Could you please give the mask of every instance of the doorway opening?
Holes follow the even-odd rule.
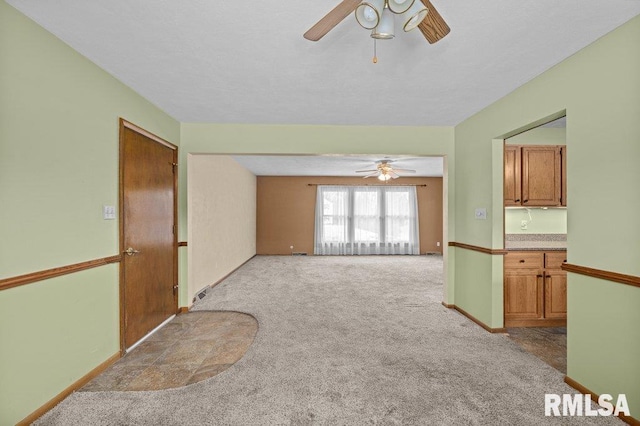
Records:
[[[424,245],[420,248],[420,254],[443,254],[445,267],[443,277],[446,282],[448,204],[447,183],[447,156],[342,154],[336,155],[281,154],[244,154],[190,154],[188,160],[188,204],[189,218],[188,222],[190,251],[198,244],[200,254],[203,247],[210,247],[209,253],[223,243],[219,237],[209,243],[202,232],[210,223],[199,224],[201,207],[212,204],[202,197],[220,200],[225,198],[222,183],[231,179],[228,185],[236,185],[239,180],[245,181],[244,173],[238,170],[238,166],[252,173],[257,183],[253,198],[257,200],[256,210],[260,210],[263,214],[257,212],[253,219],[257,223],[254,240],[257,244],[252,254],[282,255],[305,254],[312,255],[314,251],[314,233],[316,192],[318,184],[345,185],[380,183],[379,179],[365,179],[355,171],[366,169],[379,160],[390,157],[398,162],[403,169],[419,169],[419,165],[411,162],[436,160],[440,163],[439,174],[415,179],[439,179],[440,186],[437,198],[439,221],[438,237],[433,239],[433,247]],[[212,273],[207,274],[207,281],[200,279],[202,271],[211,270],[205,259],[200,259],[196,253],[189,253],[189,299],[198,294],[200,288],[213,282]],[[217,226],[223,235],[235,233],[233,229],[244,216],[238,213],[228,220],[230,227],[222,223]],[[207,175],[214,169],[216,178],[221,184],[215,187],[199,185],[198,180]],[[268,163],[276,164],[276,171],[252,169],[251,162],[257,167],[267,167]],[[213,271],[222,277],[232,271],[231,266],[228,271]],[[286,171],[290,162],[297,163],[298,168]],[[312,169],[316,161],[323,164],[317,172]],[[242,195],[249,185],[244,185],[242,190],[238,189],[235,193]],[[398,178],[388,185],[401,184],[402,178]],[[226,165],[222,158],[234,160],[232,164]],[[447,288],[445,283],[443,300],[447,300]],[[345,165],[349,166],[341,172],[335,170]],[[263,201],[272,206],[263,210]],[[229,167],[229,173],[225,172],[221,167]]]
[[[561,268],[567,259],[567,197],[566,174],[567,164],[566,115],[503,140],[504,142],[504,246],[507,251],[504,261],[504,325],[511,337],[524,348],[566,374],[567,273]]]

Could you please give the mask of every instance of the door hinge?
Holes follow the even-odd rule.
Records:
[[[173,162],[169,162],[169,163],[172,167],[173,172],[175,173],[176,167],[177,169],[178,164]]]
[[[172,228],[172,232],[174,236],[176,233],[176,225],[173,225]]]

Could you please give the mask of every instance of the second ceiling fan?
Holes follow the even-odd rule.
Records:
[[[408,169],[404,169],[398,168],[391,166],[392,160],[381,160],[375,163],[375,169],[363,170],[359,170],[355,173],[369,173],[363,177],[365,178],[376,177],[380,180],[385,182],[391,179],[396,179],[400,177],[399,173],[416,173],[416,170]]]
[[[393,14],[401,15],[404,19],[403,28],[407,32],[417,27],[429,43],[435,43],[444,37],[450,32],[450,28],[429,0],[344,0],[332,10],[304,34],[304,38],[313,41],[318,41],[351,13],[355,11],[356,19],[364,28],[373,30],[372,37],[384,39],[393,37],[384,31],[385,21],[393,20]]]

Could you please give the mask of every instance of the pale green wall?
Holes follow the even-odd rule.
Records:
[[[609,393],[613,395],[623,393],[627,395],[632,417],[640,419],[639,393],[640,389],[640,351],[637,346],[640,339],[638,328],[640,321],[639,288],[589,277],[572,275],[569,282],[568,319],[568,339],[567,343],[568,361],[568,376],[576,380],[598,394]]]
[[[123,117],[174,143],[179,143],[180,124],[4,2],[0,1],[0,205],[0,279],[118,254],[118,220],[102,220],[102,204],[118,206],[118,118]],[[111,265],[0,292],[0,369],[0,424],[13,424],[26,416],[118,351],[118,265]]]
[[[507,139],[506,140],[506,144],[527,145],[566,145],[566,128],[553,128],[537,127]]]
[[[550,208],[546,209],[534,208],[505,208],[505,234],[566,234],[567,230],[567,209],[563,208]],[[525,220],[528,222],[526,231],[521,229],[521,220]]]
[[[0,424],[9,425],[21,420],[87,373],[119,351],[119,314],[118,265],[108,265],[53,279],[10,289],[0,293],[0,310],[2,317],[0,324],[0,403]]]
[[[640,154],[640,103],[637,98],[640,91],[640,16],[629,22],[455,127],[456,153],[456,241],[498,248],[503,229],[493,221],[476,221],[470,213],[474,206],[492,206],[489,215],[501,216],[502,178],[493,171],[502,163],[501,150],[494,148],[501,140],[549,118],[567,113],[566,141],[571,150],[568,159],[568,189],[572,205],[567,211],[568,263],[640,276],[640,222],[637,218],[640,207],[640,192],[634,187],[640,180],[640,169],[637,165]],[[630,378],[640,377],[640,330],[638,324],[640,288],[608,283],[569,273],[568,375],[594,392],[615,394],[626,391],[632,414],[640,414],[640,381],[630,382]],[[499,268],[488,272],[493,255],[467,264],[456,257],[456,303],[473,315],[485,317],[488,309],[495,313],[502,309],[500,300],[492,299]],[[458,294],[485,294],[484,298],[458,298]],[[470,265],[480,272],[471,277],[465,269]]]

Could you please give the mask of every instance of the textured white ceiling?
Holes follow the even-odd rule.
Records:
[[[418,32],[397,33],[395,40],[378,42],[378,65],[371,62],[373,42],[366,30],[361,29],[351,15],[317,43],[303,39],[302,34],[337,4],[339,0],[256,1],[80,0],[6,0],[9,3],[181,122],[364,125],[455,125],[640,13],[639,0],[545,0],[525,1],[503,0],[432,0],[452,30],[445,39],[430,46]]]
[[[443,177],[443,157],[372,156],[275,156],[234,155],[234,159],[257,176],[358,176],[362,177],[367,174],[354,172],[358,170],[364,170],[375,169],[375,162],[382,160],[392,161],[392,167],[416,170],[416,173],[397,173],[402,176],[421,177]]]

